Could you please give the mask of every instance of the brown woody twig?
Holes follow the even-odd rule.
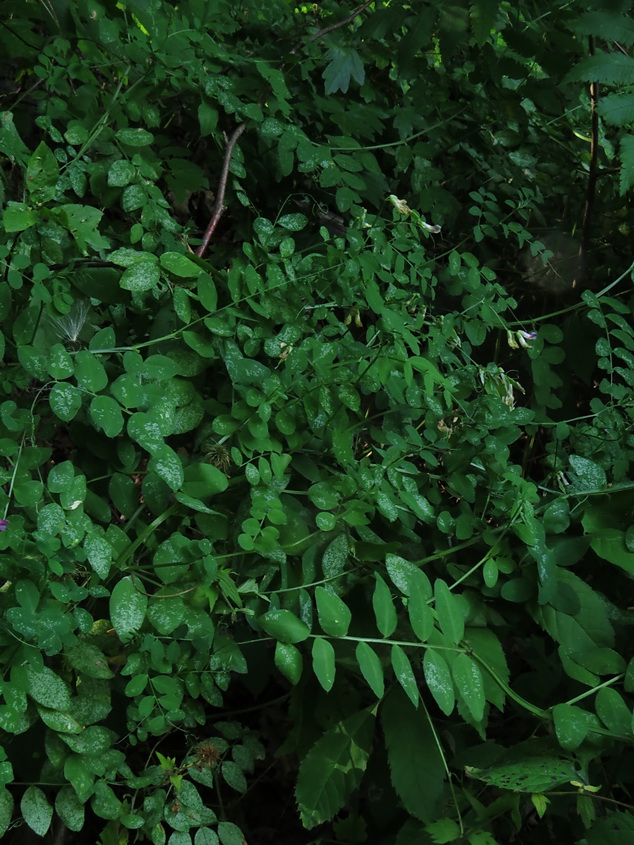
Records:
[[[234,131],[227,142],[222,169],[212,216],[203,236],[202,242],[196,251],[197,257],[203,257],[208,247],[209,243],[221,217],[225,210],[224,199],[232,155],[236,143],[246,127],[246,123],[241,123]]]
[[[309,43],[318,40],[325,35],[352,22],[354,18],[363,12],[375,0],[366,0],[366,1],[345,18],[320,30],[316,33],[299,43],[291,50],[291,54],[295,54],[304,43]]]

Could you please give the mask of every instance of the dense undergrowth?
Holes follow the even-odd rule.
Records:
[[[58,843],[205,845],[280,842],[422,845],[426,843],[622,845],[632,837],[634,486],[630,479],[634,386],[629,189],[634,180],[633,24],[626,3],[434,2],[321,3],[134,0],[2,0],[0,9],[3,62],[0,143],[2,169],[0,437],[0,609],[0,831],[7,841],[24,842],[27,829]]]

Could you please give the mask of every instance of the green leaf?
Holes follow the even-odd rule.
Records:
[[[116,138],[122,143],[128,146],[135,147],[141,147],[150,145],[154,139],[152,134],[146,130],[141,128],[126,128],[116,131]]]
[[[375,574],[375,586],[373,594],[372,602],[377,626],[381,634],[385,637],[389,637],[395,630],[397,623],[397,616],[389,587],[387,585],[380,575]]]
[[[332,593],[319,585],[315,592],[319,623],[322,629],[325,633],[335,637],[346,636],[351,620],[351,615],[350,611],[346,605],[337,595]]]
[[[419,696],[417,682],[409,659],[403,650],[399,645],[393,645],[391,649],[391,660],[395,675],[399,683],[415,707],[417,705]]]
[[[433,842],[442,845],[459,840],[461,833],[458,823],[452,819],[445,818],[434,822],[426,826],[425,829],[430,836]]]
[[[304,826],[309,829],[331,819],[341,810],[351,793],[359,786],[368,762],[374,733],[374,717],[369,710],[362,710],[333,726],[314,745],[301,761],[296,790],[296,797]]]
[[[198,108],[198,117],[201,130],[201,136],[206,137],[212,134],[216,127],[218,120],[218,111],[206,102],[202,102]]]
[[[455,704],[455,697],[454,686],[449,665],[442,655],[434,649],[428,647],[423,660],[423,669],[426,683],[432,695],[442,712],[448,717],[452,712]]]
[[[355,653],[360,670],[364,678],[374,693],[379,699],[383,697],[385,689],[383,668],[379,658],[369,644],[365,642],[359,642],[356,647]]]
[[[216,310],[218,297],[215,285],[210,275],[206,273],[202,273],[198,270],[200,274],[197,281],[197,290],[200,301],[205,310],[212,315]]]
[[[9,790],[3,787],[0,791],[0,836],[4,836],[10,825],[13,814],[14,802],[13,797]]]
[[[437,817],[444,794],[445,771],[435,738],[423,708],[417,709],[399,687],[395,687],[381,704],[381,716],[386,745],[392,785],[408,813],[427,824]]]
[[[24,820],[31,829],[40,836],[44,836],[47,832],[52,821],[53,809],[50,805],[44,793],[39,787],[33,786],[29,786],[26,790],[21,800],[20,805],[21,812]]]
[[[574,82],[578,81],[597,82],[611,84],[630,84],[634,78],[634,59],[625,53],[615,52],[608,53],[598,50],[595,55],[589,56],[578,63],[565,77],[565,82]]]
[[[165,252],[160,257],[160,263],[163,268],[176,276],[183,278],[195,278],[201,272],[199,267],[185,255],[177,252]]]
[[[39,202],[47,202],[54,196],[56,183],[59,176],[59,165],[53,153],[45,143],[41,142],[31,156],[27,165],[26,178],[26,187],[28,191],[36,196]]]
[[[435,607],[441,631],[445,634],[452,643],[458,644],[463,639],[464,633],[464,617],[461,604],[456,597],[449,589],[445,581],[437,578],[434,584]]]
[[[56,343],[51,348],[48,354],[47,361],[47,365],[48,371],[52,378],[57,379],[62,379],[70,377],[74,374],[74,368],[72,360],[65,348],[60,344]]]
[[[112,187],[124,187],[134,180],[136,173],[134,166],[128,161],[122,159],[113,162],[108,172],[107,181],[108,185]]]
[[[164,444],[155,450],[149,462],[148,466],[149,470],[156,473],[172,490],[176,490],[180,489],[184,481],[184,471],[182,462],[179,456],[172,448]]]
[[[231,822],[222,821],[218,823],[218,835],[220,839],[221,845],[244,845],[245,840],[239,827]]]
[[[275,665],[282,674],[294,685],[298,683],[301,677],[302,669],[302,656],[300,651],[292,645],[278,641],[276,644],[274,660]]]
[[[363,85],[365,78],[365,71],[360,57],[355,49],[329,49],[326,55],[330,61],[322,75],[325,81],[325,94],[329,95],[340,91],[345,94],[348,90],[351,78],[355,79],[359,85]]]
[[[91,808],[98,817],[111,820],[118,819],[122,810],[122,805],[112,789],[108,784],[103,781],[97,781],[95,785],[95,790],[91,800]]]
[[[160,283],[160,271],[158,266],[155,262],[147,261],[138,261],[123,272],[120,281],[120,288],[135,292],[140,292],[153,289]]]
[[[223,761],[221,764],[221,771],[223,778],[228,785],[235,790],[241,793],[245,793],[248,787],[246,779],[242,770],[234,761]]]
[[[607,728],[617,734],[624,736],[630,736],[632,732],[632,714],[619,692],[609,687],[604,687],[598,691],[595,701],[595,705],[596,713]]]
[[[90,416],[97,430],[102,430],[106,436],[111,438],[119,435],[123,429],[124,421],[120,405],[116,400],[109,396],[97,396],[92,399],[89,410]]]
[[[147,596],[137,590],[133,579],[129,576],[125,576],[117,582],[112,591],[109,604],[110,608],[110,617],[119,639],[123,642],[128,642],[140,629],[144,621],[148,602]]]
[[[12,233],[24,231],[37,223],[38,217],[37,212],[24,203],[14,202],[10,201],[7,205],[3,213],[3,225],[5,232]]]
[[[187,609],[181,597],[170,595],[174,592],[172,588],[160,588],[153,596],[148,605],[147,618],[156,630],[163,636],[169,635],[180,625],[187,614]]]
[[[77,204],[66,204],[58,206],[55,212],[58,220],[71,233],[83,255],[88,255],[87,245],[91,245],[95,249],[107,249],[110,245],[109,241],[100,234],[97,228],[103,215],[102,211],[94,207]]]
[[[296,643],[301,642],[307,639],[310,633],[308,626],[290,611],[283,609],[271,610],[259,617],[258,622],[264,631],[269,635],[284,643]]]
[[[84,547],[89,563],[101,579],[106,579],[109,573],[113,555],[113,551],[112,547],[104,538],[97,534],[88,534],[84,541]]]
[[[456,687],[464,700],[473,718],[477,722],[482,720],[486,701],[484,691],[484,686],[481,671],[477,663],[465,653],[459,653],[452,663],[452,672]]]
[[[87,391],[98,392],[107,386],[108,382],[108,378],[105,369],[99,360],[94,354],[87,350],[80,350],[75,357],[75,375],[79,386]]]
[[[324,552],[322,558],[322,569],[324,577],[329,578],[333,578],[342,573],[348,560],[348,541],[345,534],[341,534],[334,539],[327,547]]]
[[[334,683],[335,675],[335,653],[332,644],[327,640],[321,637],[316,637],[313,642],[312,649],[312,660],[313,670],[322,688],[327,692],[331,690]]]
[[[73,464],[69,461],[64,461],[50,468],[47,480],[47,486],[50,492],[55,493],[65,492],[71,489],[75,478]]]
[[[89,798],[93,791],[94,776],[81,756],[73,754],[64,762],[64,776],[73,787],[79,801],[84,802]]]
[[[528,740],[504,752],[501,759],[491,766],[484,768],[466,766],[466,775],[502,789],[526,793],[543,793],[574,780],[576,776],[573,761],[562,755],[556,755],[551,747],[540,740]]]
[[[26,666],[25,671],[27,682],[27,692],[33,700],[47,708],[60,711],[70,711],[71,703],[70,692],[62,679],[48,667],[43,666],[37,669],[32,666]]]
[[[49,402],[51,409],[56,416],[64,422],[68,422],[74,418],[81,407],[82,401],[82,393],[75,386],[65,383],[60,383],[53,386],[49,395]]]
[[[592,726],[592,714],[576,706],[567,704],[557,704],[552,708],[552,712],[556,736],[562,748],[569,751],[574,751],[583,743]]]
[[[76,643],[64,652],[64,656],[72,667],[86,675],[94,678],[109,679],[114,677],[114,674],[108,665],[107,658],[97,646],[83,639],[79,639]]]
[[[434,620],[433,613],[427,601],[426,597],[421,590],[415,589],[411,591],[407,606],[410,623],[413,631],[421,642],[426,642],[429,638],[432,632],[434,625]]]

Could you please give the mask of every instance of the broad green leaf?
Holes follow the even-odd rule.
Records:
[[[310,829],[333,818],[341,809],[353,791],[359,786],[368,762],[374,733],[374,717],[369,710],[362,710],[333,726],[312,747],[301,762],[296,789],[296,797],[304,827]]]
[[[65,204],[58,207],[55,212],[59,222],[68,229],[83,255],[88,255],[88,246],[98,249],[104,249],[109,248],[110,244],[108,240],[100,234],[97,228],[104,213],[96,208],[91,206],[76,204]]]
[[[499,761],[493,765],[485,768],[466,766],[466,773],[469,777],[478,779],[490,785],[515,792],[543,793],[568,783],[577,777],[573,761],[561,754],[557,755],[552,747],[540,740],[529,740],[507,750]]]
[[[245,793],[248,787],[246,779],[242,770],[235,762],[226,760],[221,763],[221,771],[224,781],[233,789],[241,793]]]
[[[288,643],[278,641],[276,644],[274,660],[275,665],[282,674],[286,677],[288,681],[294,685],[298,683],[301,677],[302,669],[302,656],[300,651],[294,646]]]
[[[197,290],[200,301],[206,311],[212,314],[216,311],[218,297],[214,281],[208,273],[200,273],[200,269],[196,268],[200,274],[197,281]]]
[[[445,581],[437,578],[434,584],[435,607],[441,631],[455,644],[459,644],[464,635],[464,617],[461,604],[449,589]]]
[[[99,360],[94,354],[87,350],[80,350],[75,357],[75,375],[79,387],[91,392],[98,392],[104,389],[108,383],[108,378],[105,369]]]
[[[582,744],[591,729],[593,718],[599,724],[595,717],[587,711],[573,705],[565,704],[558,704],[553,707],[552,712],[556,735],[561,747],[568,751],[574,751]]]
[[[56,416],[64,422],[68,422],[74,418],[80,409],[82,402],[82,392],[72,385],[65,383],[58,383],[53,386],[49,395],[49,402],[51,409]]]
[[[614,689],[608,687],[604,687],[598,691],[595,701],[595,705],[596,713],[607,728],[617,734],[624,736],[630,736],[632,732],[632,713],[620,694]]]
[[[120,640],[127,642],[138,632],[144,621],[148,602],[148,598],[136,586],[131,576],[124,576],[115,584],[110,597],[110,618]]]
[[[375,574],[375,586],[372,601],[377,626],[381,634],[385,637],[389,637],[395,630],[397,623],[397,616],[389,587],[387,585],[380,575]]]
[[[417,682],[409,659],[403,650],[399,645],[393,645],[391,649],[391,660],[395,675],[398,681],[414,706],[418,704],[419,695]]]
[[[54,196],[56,183],[59,176],[59,164],[53,153],[45,142],[41,142],[30,157],[27,167],[25,184],[28,191],[36,197],[38,202],[47,202]]]
[[[97,646],[84,639],[79,638],[76,643],[64,652],[64,656],[72,667],[86,675],[94,678],[109,679],[115,676],[108,664],[107,658]]]
[[[322,557],[322,569],[324,577],[329,578],[333,578],[343,572],[348,559],[348,541],[345,534],[339,534],[326,548]]]
[[[445,769],[439,753],[437,743],[423,707],[416,709],[400,687],[395,687],[381,704],[381,716],[392,785],[408,813],[427,824],[438,817],[438,811],[443,800],[445,789]]]
[[[451,715],[455,704],[455,697],[454,686],[449,665],[440,652],[428,647],[423,660],[423,669],[426,683],[432,695],[442,712],[447,716]]]
[[[47,832],[51,824],[53,813],[53,809],[50,805],[44,793],[39,787],[33,786],[29,786],[22,797],[20,804],[20,809],[24,820],[31,829],[40,836],[44,836]]]
[[[93,791],[94,787],[94,775],[89,769],[83,758],[79,755],[73,754],[64,762],[64,775],[67,780],[72,786],[79,800],[83,803],[89,798]]]
[[[123,272],[120,281],[120,285],[122,289],[134,292],[140,292],[153,289],[160,283],[160,271],[157,263],[146,261],[138,261]]]
[[[212,134],[216,127],[218,120],[218,111],[206,102],[202,101],[198,107],[198,117],[201,130],[201,136],[206,137]]]
[[[25,670],[27,682],[27,691],[31,698],[39,704],[52,710],[67,711],[71,709],[71,701],[69,689],[63,680],[50,668],[43,666],[37,669],[32,666],[26,666]]]
[[[313,642],[312,649],[312,660],[313,670],[320,684],[326,692],[330,691],[334,683],[335,675],[335,653],[332,644],[327,640],[321,637],[316,637]]]
[[[104,538],[97,534],[92,533],[86,536],[84,543],[84,548],[89,562],[91,566],[101,579],[106,579],[109,573],[113,555],[113,548]]]
[[[176,452],[165,443],[154,451],[148,465],[149,469],[154,472],[173,490],[178,490],[183,485],[184,477],[184,471],[182,461]]]
[[[14,805],[13,797],[10,791],[3,787],[0,791],[0,836],[4,836],[10,825],[13,813]]]
[[[126,145],[133,147],[140,147],[147,146],[152,143],[154,139],[152,133],[142,128],[124,128],[116,131],[116,136],[117,140]]]
[[[413,631],[421,642],[426,642],[431,634],[434,626],[434,620],[433,613],[425,595],[419,589],[413,589],[410,593],[407,606],[410,623]]]
[[[112,187],[124,187],[134,180],[136,172],[134,167],[128,160],[120,159],[112,163],[108,172],[107,181],[108,185]]]
[[[163,636],[169,635],[179,626],[187,614],[187,608],[180,596],[174,596],[173,588],[160,588],[149,601],[147,613],[147,618],[156,630]]]
[[[413,586],[417,583],[416,580],[417,575],[422,575],[418,567],[414,564],[394,554],[388,554],[386,557],[386,568],[390,578],[399,591],[408,596]]]
[[[458,823],[452,819],[445,818],[433,822],[425,827],[426,832],[430,835],[432,841],[438,845],[444,845],[444,843],[452,843],[460,839],[461,832]]]
[[[97,781],[95,785],[94,795],[92,796],[91,805],[92,809],[97,816],[103,819],[113,820],[119,818],[123,806],[110,786],[103,781]]]
[[[183,278],[194,278],[198,276],[201,271],[199,267],[190,259],[185,254],[174,252],[165,252],[160,257],[160,263],[163,268],[176,276]]]
[[[109,396],[95,396],[91,402],[89,410],[90,416],[97,430],[101,429],[107,437],[115,437],[121,433],[124,423],[122,412],[119,404],[116,400]]]
[[[239,827],[231,822],[223,821],[218,822],[218,835],[220,839],[221,845],[244,845],[245,839]]]
[[[315,591],[315,595],[317,607],[319,623],[323,631],[327,634],[337,637],[347,635],[349,626],[351,621],[351,613],[347,606],[339,597],[319,585]]]
[[[309,627],[290,611],[283,609],[271,610],[259,617],[258,622],[264,631],[268,634],[281,642],[291,644],[301,642],[307,639],[310,633]]]
[[[359,668],[364,678],[374,693],[379,699],[383,697],[385,688],[383,667],[379,658],[369,644],[365,642],[359,642],[356,647],[355,652]]]
[[[475,721],[478,722],[482,720],[484,713],[485,701],[484,686],[481,671],[477,663],[465,653],[459,653],[452,663],[452,672],[456,688],[460,693]]]
[[[155,413],[136,412],[132,414],[128,420],[127,431],[130,437],[145,449],[152,454],[161,449],[165,444],[165,442],[160,423]]]
[[[50,492],[55,493],[59,493],[67,491],[72,487],[75,476],[74,473],[74,467],[70,461],[64,461],[50,468],[47,480],[47,486]]]
[[[50,376],[55,379],[62,379],[70,377],[74,374],[74,366],[70,356],[64,347],[60,344],[56,342],[51,348],[48,354],[47,361],[47,366]]]
[[[210,828],[199,828],[196,832],[194,838],[194,845],[218,845],[219,841],[218,836],[215,831]]]
[[[37,223],[38,217],[37,212],[24,203],[16,202],[9,202],[6,207],[3,213],[3,225],[5,232],[12,233],[24,231]]]

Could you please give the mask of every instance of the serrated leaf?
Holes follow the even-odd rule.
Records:
[[[597,51],[594,55],[588,57],[579,62],[567,75],[564,81],[569,82],[579,81],[596,82],[611,84],[631,84],[634,79],[634,59],[625,53]]]
[[[367,709],[354,714],[331,728],[315,744],[304,757],[300,766],[296,791],[296,797],[304,826],[309,829],[331,819],[344,805],[353,790],[359,786],[369,758],[374,731],[374,717]]]
[[[450,716],[455,704],[455,697],[454,686],[450,669],[446,659],[437,651],[428,647],[423,660],[423,668],[425,680],[432,695],[439,707],[446,716]]]
[[[313,642],[312,649],[312,660],[313,670],[320,684],[325,691],[329,692],[334,684],[335,674],[335,653],[332,644],[327,640],[321,637],[316,637]]]
[[[433,842],[439,845],[445,845],[445,843],[452,843],[460,838],[461,832],[458,823],[451,819],[441,819],[426,826],[425,830],[430,836]]]
[[[395,630],[397,623],[397,616],[389,587],[387,585],[380,575],[375,574],[375,586],[372,601],[373,608],[378,629],[384,637],[389,637]]]
[[[379,658],[368,643],[364,642],[358,642],[355,652],[360,671],[377,698],[382,698],[384,694],[384,676],[382,664]]]
[[[409,659],[403,650],[399,645],[393,645],[391,649],[391,660],[394,672],[397,680],[415,707],[417,705],[419,696],[417,682]]]
[[[351,613],[347,606],[339,597],[319,585],[315,591],[315,595],[317,607],[319,623],[322,629],[326,634],[338,637],[347,635],[349,626],[351,621]]]
[[[392,785],[407,811],[428,825],[438,815],[438,810],[444,794],[445,769],[434,737],[423,709],[416,709],[400,687],[395,687],[381,704],[381,716],[386,745]]]
[[[115,584],[110,597],[110,617],[119,639],[123,642],[127,642],[138,632],[144,621],[148,602],[148,597],[136,589],[133,579],[129,576],[124,576]]]
[[[29,786],[26,790],[21,800],[20,805],[21,812],[24,820],[31,829],[40,836],[44,836],[47,832],[50,826],[53,813],[53,809],[50,805],[44,793],[39,787],[33,786]]]

